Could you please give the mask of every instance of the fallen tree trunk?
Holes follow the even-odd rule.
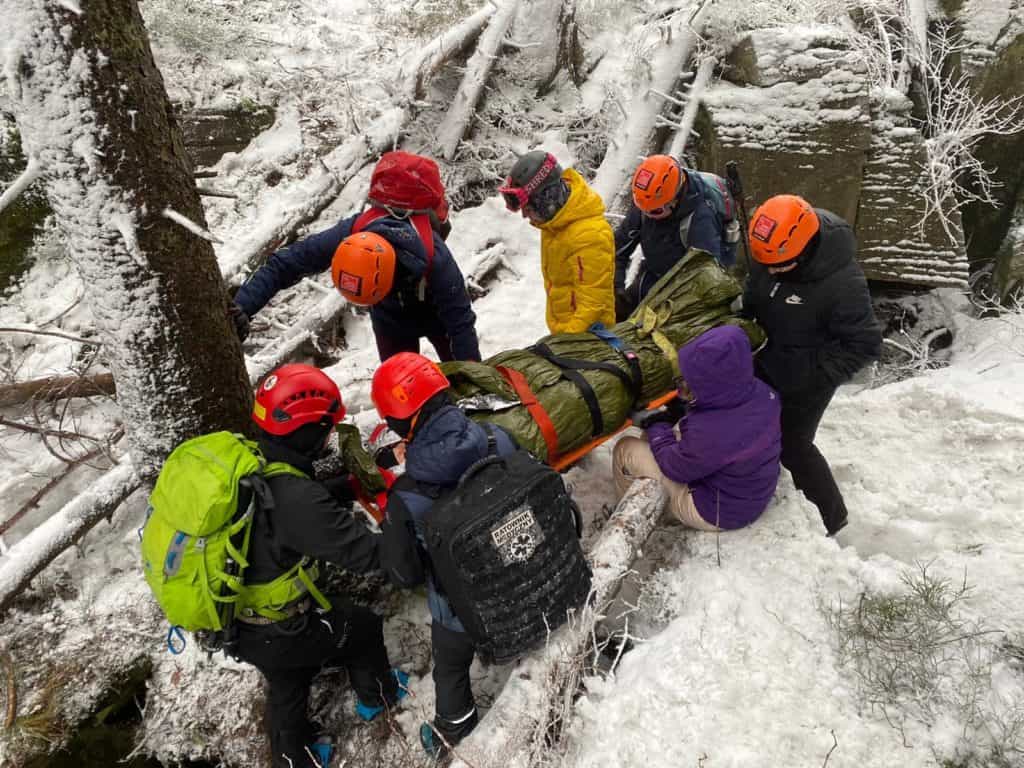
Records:
[[[276,190],[271,202],[250,218],[249,226],[242,227],[220,252],[219,259],[224,280],[230,286],[239,286],[248,274],[274,252],[292,239],[299,228],[313,221],[335,200],[342,189],[368,164],[378,155],[394,146],[411,114],[412,103],[420,97],[430,76],[447,61],[470,45],[479,34],[493,13],[493,8],[487,6],[427,44],[405,69],[400,69],[399,105],[383,113],[359,134],[351,137],[322,159],[322,168],[283,190]],[[276,215],[267,215],[266,208],[275,211]]]
[[[0,386],[0,408],[24,403],[33,400],[48,402],[71,398],[89,397],[99,395],[115,395],[115,385],[113,375],[108,373],[83,376],[70,376],[50,377]]]
[[[30,582],[60,554],[77,542],[99,521],[110,516],[122,502],[143,484],[130,459],[126,457],[81,493],[9,550],[3,558],[3,566],[0,570],[0,614],[4,613]]]
[[[699,0],[692,15],[680,14],[681,20],[672,28],[670,41],[656,50],[653,56],[650,81],[647,88],[639,88],[624,113],[625,119],[615,136],[611,138],[609,149],[596,174],[592,185],[605,202],[607,211],[615,211],[624,206],[623,192],[640,159],[649,153],[651,137],[666,96],[674,91],[682,73],[695,48],[712,0]],[[663,103],[656,106],[655,99]]]
[[[511,672],[508,681],[486,716],[469,737],[455,748],[456,757],[452,768],[483,768],[488,765],[515,768],[531,765],[544,754],[550,759],[552,736],[557,739],[590,658],[597,650],[594,646],[594,630],[615,593],[622,576],[629,571],[639,551],[653,530],[666,500],[660,483],[653,479],[634,482],[603,529],[589,556],[593,570],[592,599],[566,626],[553,633],[544,649],[519,662]]]
[[[518,8],[519,0],[506,0],[489,21],[487,28],[481,36],[477,49],[469,61],[460,87],[437,132],[437,139],[443,158],[448,161],[453,160],[459,144],[467,134],[479,100],[499,51]]]

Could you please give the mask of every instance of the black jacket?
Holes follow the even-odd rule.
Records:
[[[321,482],[289,475],[278,475],[267,480],[274,502],[273,510],[257,510],[251,535],[249,565],[245,572],[245,582],[252,584],[267,583],[289,569],[304,556],[334,563],[356,573],[379,570],[379,535],[373,534],[352,515],[350,494]],[[311,476],[314,468],[310,459],[277,443],[262,441],[260,447],[267,460],[285,462]]]
[[[850,379],[856,371],[879,356],[882,342],[879,325],[875,317],[866,279],[856,259],[856,240],[848,223],[827,210],[815,209],[820,221],[819,234],[792,272],[771,275],[763,265],[753,263],[746,283],[743,300],[743,314],[758,320],[768,335],[767,345],[757,356],[758,374],[784,395],[801,392],[819,392],[833,389]]]
[[[636,280],[638,284],[637,300],[642,299],[650,288],[680,260],[688,248],[698,248],[708,252],[721,262],[729,249],[723,238],[724,223],[706,197],[700,183],[688,183],[682,197],[670,216],[659,220],[643,216],[639,208],[634,204],[615,232],[616,259],[615,290],[621,294],[625,288],[625,281],[632,254],[639,244],[643,250],[643,260]],[[681,228],[685,219],[688,223],[686,244],[682,243]]]

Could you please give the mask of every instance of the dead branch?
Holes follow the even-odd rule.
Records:
[[[477,49],[467,64],[461,85],[438,130],[438,143],[445,160],[452,161],[463,138],[467,135],[481,95],[499,51],[518,8],[519,0],[505,0],[491,18],[478,43]]]
[[[50,402],[70,398],[92,397],[98,395],[114,396],[116,390],[113,375],[109,373],[87,376],[50,377],[0,386],[0,407],[22,404],[31,400]]]
[[[215,197],[222,198],[237,199],[238,195],[233,193],[197,186],[197,191],[200,196]]]
[[[16,719],[17,701],[17,697],[16,682],[13,661],[9,653],[5,651],[6,652],[0,653],[0,662],[3,666],[6,679],[6,709],[4,723],[4,730],[9,730],[13,725]]]
[[[37,179],[41,176],[43,168],[42,163],[33,155],[28,158],[27,166],[21,174],[0,196],[0,213],[11,204]]]
[[[98,438],[72,431],[52,429],[35,425],[26,424],[8,419],[0,416],[0,426],[8,427],[14,429],[25,432],[57,437],[60,439],[75,439],[88,441],[96,443],[105,442]]]
[[[0,537],[4,534],[31,510],[38,507],[41,500],[54,488],[70,475],[71,471],[77,467],[101,456],[107,451],[107,445],[100,445],[78,458],[67,462],[66,466],[61,468],[58,474],[53,477],[24,503],[21,508],[5,521],[0,524]],[[112,436],[110,443],[115,442],[124,431],[120,428],[116,436]]]
[[[62,552],[79,541],[102,519],[109,518],[121,503],[142,485],[131,461],[125,458],[57,512],[8,550],[0,565],[0,615],[10,607],[15,599],[30,584],[31,580],[43,570]]]
[[[80,343],[96,346],[100,346],[101,342],[54,331],[50,331],[34,328],[26,328],[4,327],[0,329],[0,333],[14,333],[49,336],[66,339]]]
[[[823,762],[822,768],[826,768],[831,755],[838,746],[838,741],[835,734],[834,730],[831,730],[830,733],[832,735],[834,743],[826,755]]]

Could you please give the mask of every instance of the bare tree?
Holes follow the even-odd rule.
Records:
[[[145,478],[154,476],[166,454],[184,438],[215,429],[246,429],[251,393],[239,344],[227,321],[225,292],[211,244],[201,236],[206,227],[189,160],[135,0],[0,0],[7,33],[4,47],[8,94],[32,173],[42,181],[71,255],[83,276],[116,383],[135,468]]]

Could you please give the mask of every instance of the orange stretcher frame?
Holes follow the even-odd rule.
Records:
[[[618,429],[606,435],[601,436],[582,446],[553,460],[550,464],[554,469],[560,472],[566,470],[595,448],[633,425],[632,419],[627,419]],[[674,390],[652,401],[646,406],[646,410],[654,409],[663,406],[676,397],[678,393]]]

